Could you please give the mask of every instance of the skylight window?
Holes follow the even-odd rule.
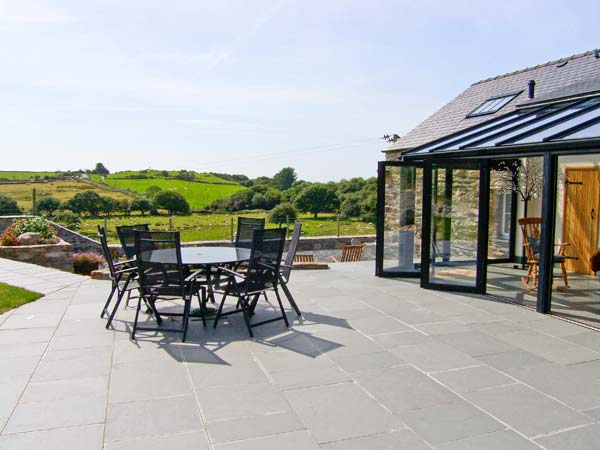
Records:
[[[482,104],[466,116],[467,118],[476,117],[484,115],[493,114],[501,109],[521,93],[522,92],[519,92],[506,95],[493,97],[484,101]]]

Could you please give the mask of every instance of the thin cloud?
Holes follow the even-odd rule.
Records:
[[[73,18],[62,11],[57,10],[44,2],[20,0],[5,0],[0,2],[0,23],[4,23],[20,25],[41,25],[67,23],[73,21]]]

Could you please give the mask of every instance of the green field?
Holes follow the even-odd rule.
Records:
[[[56,178],[60,176],[55,172],[50,172],[44,171],[40,172],[30,171],[0,171],[0,180],[23,181],[27,181],[32,180],[36,177],[43,178],[45,177]]]
[[[18,287],[11,286],[4,283],[0,283],[0,315],[10,310],[18,307],[22,305],[36,300],[42,297],[42,294],[37,293]]]
[[[125,198],[130,199],[134,198],[134,195],[125,193],[116,192],[87,183],[78,181],[50,181],[52,182],[34,183],[0,184],[0,195],[4,195],[16,200],[19,206],[27,210],[31,210],[32,206],[32,189],[36,189],[38,200],[44,197],[51,196],[63,202],[69,199],[79,192],[86,190],[92,190],[101,195],[106,195],[117,199],[121,199]]]
[[[227,197],[245,188],[236,184],[211,184],[169,179],[156,178],[152,179],[123,179],[105,178],[104,183],[109,186],[121,189],[127,189],[142,194],[151,186],[157,186],[164,190],[170,190],[178,192],[184,196],[193,209],[200,209],[205,208],[218,199]]]
[[[228,214],[194,214],[189,216],[177,216],[173,218],[173,229],[181,231],[181,241],[218,240],[230,240],[231,221],[233,217],[235,227],[238,215]],[[116,235],[115,226],[148,223],[152,229],[169,229],[169,218],[165,216],[133,216],[131,217],[113,217],[107,220],[107,231],[110,243],[119,243]],[[299,218],[303,225],[303,236],[329,236],[336,235],[337,231],[336,219],[334,215],[324,215],[315,220],[311,215],[304,215]],[[340,234],[345,236],[356,235],[369,235],[375,233],[375,225],[352,219],[341,220],[340,229]],[[87,219],[82,224],[82,233],[96,240],[97,225],[104,223],[103,219]],[[261,212],[245,214],[240,216],[265,217],[267,213]],[[276,227],[276,225],[267,223],[267,227]]]
[[[93,174],[90,176],[96,181],[116,179],[125,179],[138,176],[146,176],[150,179],[160,179],[165,180],[165,178],[160,170],[149,169],[142,171],[137,170],[123,171],[112,173],[104,177]],[[212,174],[208,173],[188,172],[194,174],[194,180],[200,182],[218,184],[236,184],[235,182],[229,181],[218,177]],[[177,171],[167,171],[169,177],[175,178],[179,172]]]

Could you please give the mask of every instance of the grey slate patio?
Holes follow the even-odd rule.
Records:
[[[114,330],[107,331],[98,315],[110,284],[31,265],[0,260],[0,280],[46,293],[41,300],[0,316],[0,450],[31,449],[41,444],[48,450],[152,449],[167,448],[231,450],[273,449],[300,450],[410,449],[477,450],[561,449],[578,450],[596,448],[600,433],[600,335],[593,331],[512,305],[485,298],[422,290],[413,282],[374,278],[372,263],[334,264],[329,271],[293,272],[290,286],[305,316],[300,320],[289,311],[294,325],[287,331],[280,322],[256,329],[256,339],[250,340],[239,317],[224,322],[215,330],[193,321],[186,344],[172,334],[141,333],[135,343],[129,339],[133,308],[119,310]],[[262,307],[256,314],[269,315],[269,308]]]

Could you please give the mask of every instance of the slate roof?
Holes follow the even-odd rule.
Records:
[[[463,92],[389,147],[386,151],[394,151],[410,149],[446,135],[472,126],[511,111],[528,101],[527,85],[529,80],[535,80],[535,101],[552,97],[551,93],[559,93],[564,92],[564,88],[570,85],[577,86],[578,91],[587,86],[597,86],[596,79],[600,77],[600,58],[596,57],[597,53],[593,51],[586,52],[517,71],[479,81],[473,84]],[[465,118],[468,114],[490,97],[512,93],[522,91],[517,97],[496,113],[472,118]]]

